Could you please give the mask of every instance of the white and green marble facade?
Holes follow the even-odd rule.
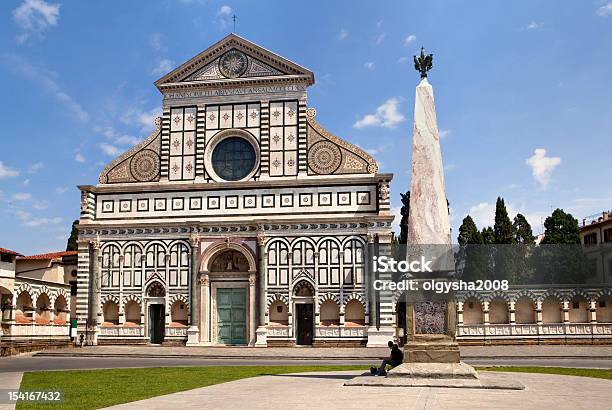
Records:
[[[297,304],[312,304],[314,313],[312,334],[313,344],[365,344],[377,331],[375,325],[394,326],[391,301],[381,301],[379,309],[371,304],[364,275],[368,243],[390,244],[392,215],[389,202],[389,183],[393,175],[379,173],[375,160],[361,149],[332,135],[316,122],[314,109],[307,108],[307,87],[315,82],[313,73],[236,35],[230,35],[155,82],[163,97],[163,114],[150,137],[109,164],[101,173],[99,184],[82,186],[79,240],[77,313],[79,329],[91,343],[147,343],[150,339],[149,311],[153,305],[162,305],[165,316],[164,342],[204,345],[225,344],[219,337],[218,289],[244,289],[246,306],[237,310],[246,316],[245,345],[293,345],[297,340]],[[227,181],[214,170],[212,154],[223,140],[237,137],[254,147],[253,168],[237,181]]]

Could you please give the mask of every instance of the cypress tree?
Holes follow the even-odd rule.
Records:
[[[77,226],[79,222],[80,221],[76,220],[72,222],[72,227],[70,236],[67,242],[66,251],[77,251],[78,249],[77,238],[78,240],[78,231]]]
[[[502,197],[498,197],[496,202],[495,221],[493,231],[494,229],[494,244],[510,244],[514,243],[514,231],[512,223],[508,215],[504,200]]]
[[[410,210],[410,191],[408,191],[404,194],[400,193],[401,197],[402,206],[400,211],[402,217],[399,225],[400,229],[399,244],[407,244],[408,223],[408,219]]]
[[[515,217],[513,222],[514,238],[514,243],[528,244],[532,244],[535,239],[532,229],[530,225],[526,219],[522,214],[518,213]]]

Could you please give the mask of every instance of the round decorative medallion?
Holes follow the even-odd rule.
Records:
[[[130,163],[130,169],[133,176],[137,181],[144,182],[150,181],[158,176],[160,169],[160,160],[158,155],[153,150],[145,149],[135,154]]]
[[[232,49],[220,57],[219,62],[219,69],[222,75],[229,78],[235,78],[239,77],[245,73],[247,69],[248,64],[248,60],[246,55],[238,50]]]
[[[339,168],[342,158],[340,148],[329,141],[320,141],[313,145],[308,152],[308,163],[311,169],[318,174],[331,174]]]

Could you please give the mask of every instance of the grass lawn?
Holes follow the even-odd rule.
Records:
[[[612,369],[596,369],[574,368],[548,367],[511,366],[494,366],[490,367],[477,367],[476,369],[480,371],[490,371],[513,372],[540,373],[543,374],[553,374],[577,376],[585,377],[598,378],[612,380]]]
[[[108,369],[63,371],[26,372],[23,377],[20,390],[62,390],[64,395],[64,402],[56,404],[33,404],[18,402],[16,409],[95,409],[172,393],[250,377],[297,372],[317,372],[345,370],[367,370],[363,366],[212,366],[210,367],[175,367]]]
[[[265,375],[304,372],[319,372],[343,370],[367,370],[362,366],[238,366],[212,367],[175,367],[107,369],[39,372],[28,372],[24,374],[20,390],[61,390],[64,394],[64,402],[60,404],[38,404],[18,403],[17,409],[47,409],[51,408],[72,409],[94,409],[148,398],[240,379]],[[479,371],[523,372],[568,375],[599,378],[612,380],[612,369],[588,369],[572,368],[495,366],[493,367],[477,367]]]

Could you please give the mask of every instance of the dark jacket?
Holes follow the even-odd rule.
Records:
[[[391,360],[396,366],[402,363],[403,363],[404,353],[399,349],[398,345],[394,345],[392,349],[391,350],[391,354],[390,356]]]

